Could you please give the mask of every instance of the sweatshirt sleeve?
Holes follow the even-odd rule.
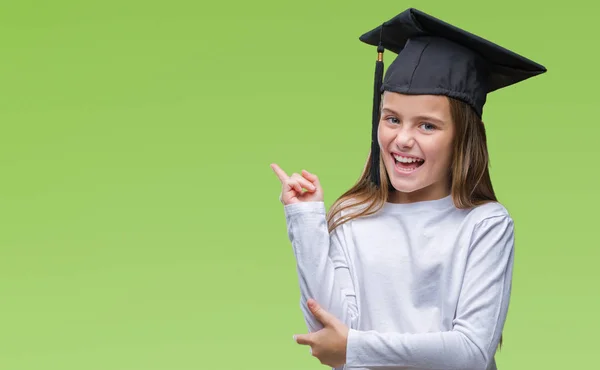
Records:
[[[514,255],[514,229],[512,219],[507,215],[487,217],[475,226],[470,243],[464,278],[452,330],[441,332],[419,333],[404,333],[349,330],[346,368],[369,367],[379,367],[460,370],[486,370],[494,357],[507,315],[510,294]]]
[[[349,327],[356,327],[356,321],[358,314],[354,288],[351,277],[348,263],[342,246],[344,242],[343,234],[340,230],[341,226],[335,229],[330,235],[328,231],[324,202],[303,202],[284,206],[288,235],[291,242],[296,262],[300,291],[300,305],[307,328],[311,332],[322,329],[323,325],[317,320],[307,307],[307,298],[313,298],[324,308],[335,316]]]

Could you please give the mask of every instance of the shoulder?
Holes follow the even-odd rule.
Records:
[[[499,202],[495,201],[490,201],[483,204],[474,207],[466,211],[467,214],[466,217],[471,223],[475,224],[479,224],[488,220],[493,219],[512,221],[511,215],[506,207]]]
[[[505,238],[512,239],[514,232],[514,221],[506,207],[496,201],[491,201],[473,208],[468,211],[467,220],[468,226],[471,231],[471,238],[472,242],[484,238],[501,239]]]

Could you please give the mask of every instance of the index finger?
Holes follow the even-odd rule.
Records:
[[[282,182],[286,180],[286,179],[290,177],[276,164],[275,163],[271,164],[271,167],[276,174]]]

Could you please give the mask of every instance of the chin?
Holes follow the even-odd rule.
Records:
[[[413,193],[424,189],[428,187],[428,184],[420,183],[412,183],[396,179],[391,179],[391,183],[394,189],[395,190],[399,192],[406,193]]]

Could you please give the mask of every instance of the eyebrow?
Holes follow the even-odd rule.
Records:
[[[421,120],[431,121],[435,122],[439,124],[446,124],[446,122],[440,118],[430,115],[420,115],[414,118]],[[382,113],[384,112],[388,112],[393,114],[397,116],[401,116],[399,113],[389,108],[382,108]]]

